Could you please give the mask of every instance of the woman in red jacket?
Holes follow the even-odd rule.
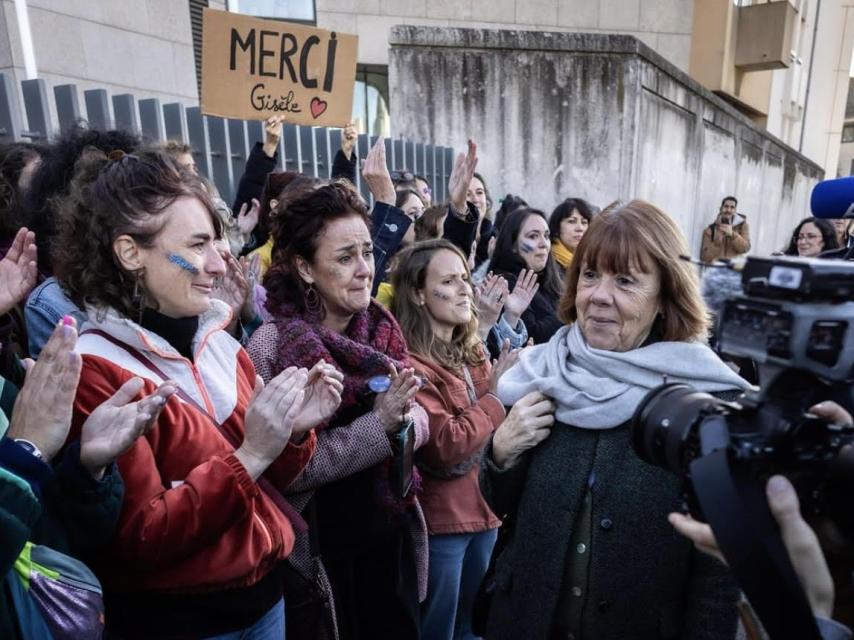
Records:
[[[225,638],[282,639],[284,631],[284,610],[277,564],[290,553],[299,519],[279,494],[307,464],[316,443],[311,428],[336,402],[341,380],[321,367],[287,370],[264,387],[258,380],[248,355],[225,329],[233,323],[228,306],[210,297],[226,268],[214,243],[221,235],[220,222],[201,183],[169,157],[153,151],[111,159],[102,156],[84,158],[63,206],[55,257],[59,282],[76,304],[88,312],[77,347],[83,358],[71,439],[88,415],[133,376],[144,379],[144,395],[169,381],[178,395],[164,407],[154,427],[117,460],[125,485],[124,503],[114,539],[95,568],[104,586],[108,630],[120,638]]]
[[[493,432],[505,419],[505,409],[495,394],[498,379],[517,359],[506,344],[498,361],[491,366],[486,349],[478,337],[469,267],[463,254],[451,243],[442,239],[420,242],[403,253],[393,277],[394,297],[393,310],[409,346],[413,366],[424,382],[415,397],[429,415],[430,439],[416,454],[423,485],[421,500],[429,532],[429,572],[427,598],[422,608],[422,640],[472,639],[471,613],[474,596],[486,571],[500,522],[481,496],[478,483],[480,461],[485,447]],[[514,421],[535,419],[513,409],[506,419]]]

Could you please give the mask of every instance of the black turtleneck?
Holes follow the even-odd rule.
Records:
[[[146,308],[143,313],[141,321],[142,327],[158,335],[167,341],[176,351],[189,360],[193,360],[192,342],[198,330],[199,322],[198,316],[183,318],[172,318],[162,314],[150,308]]]

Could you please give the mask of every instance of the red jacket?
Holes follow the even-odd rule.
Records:
[[[117,461],[125,486],[125,498],[114,542],[101,563],[99,574],[106,589],[128,592],[152,590],[202,592],[252,585],[269,573],[275,563],[290,554],[295,539],[290,522],[252,479],[235,456],[233,447],[200,410],[176,397],[171,398],[151,432],[139,440]],[[255,383],[255,369],[242,347],[223,330],[229,319],[229,310],[217,300],[202,318],[193,344],[195,364],[179,355],[165,340],[110,311],[102,321],[93,311],[82,329],[77,349],[83,356],[83,368],[75,404],[72,438],[77,438],[85,418],[133,375],[145,379],[144,393],[151,393],[162,380],[120,347],[86,329],[97,328],[138,349],[216,419],[223,429],[242,442],[245,411]],[[313,454],[315,439],[313,433],[298,446],[290,444],[265,475],[274,485],[284,488],[300,473]]]
[[[478,400],[471,405],[465,379],[424,357],[410,352],[411,362],[417,373],[426,380],[414,398],[427,412],[429,419],[430,439],[416,454],[416,459],[430,469],[446,469],[463,463],[481,450],[505,416],[505,410],[498,398],[488,392],[491,367],[488,361],[477,367],[469,367]],[[440,479],[425,470],[422,474],[422,493],[419,497],[430,535],[478,532],[499,527],[501,522],[490,510],[482,496],[478,484],[479,464],[474,464],[467,474],[450,479]]]

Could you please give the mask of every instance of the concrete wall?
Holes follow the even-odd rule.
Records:
[[[480,144],[480,169],[496,197],[509,191],[548,211],[564,197],[581,196],[602,207],[617,198],[640,197],[651,201],[673,216],[686,234],[694,252],[698,253],[702,229],[714,216],[724,195],[736,194],[751,223],[755,252],[767,253],[783,246],[796,222],[808,214],[808,193],[823,174],[817,165],[775,139],[633,37],[580,34],[400,27],[392,30],[390,62],[391,100],[394,134],[462,148],[466,138],[473,135]]]
[[[392,26],[402,24],[408,25],[581,32],[602,33],[622,33],[634,35],[683,70],[688,70],[691,46],[693,0],[316,0],[317,22],[319,27],[359,34],[359,62],[367,64],[387,64],[389,59],[388,35]]]

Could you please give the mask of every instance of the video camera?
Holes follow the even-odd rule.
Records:
[[[854,441],[854,426],[833,424],[809,413],[807,408],[823,400],[836,399],[850,410],[854,379],[854,262],[782,258],[748,258],[742,270],[743,295],[727,300],[718,318],[718,351],[725,355],[752,359],[758,364],[760,385],[733,402],[726,402],[684,384],[664,384],[651,391],[640,404],[632,420],[632,445],[641,459],[683,476],[686,503],[693,516],[710,523],[725,556],[772,638],[818,638],[817,630],[768,508],[763,486],[772,474],[786,474],[797,488],[805,516],[820,514],[832,518],[845,532],[854,533],[854,505],[850,501],[853,473],[839,458],[841,448]]]

